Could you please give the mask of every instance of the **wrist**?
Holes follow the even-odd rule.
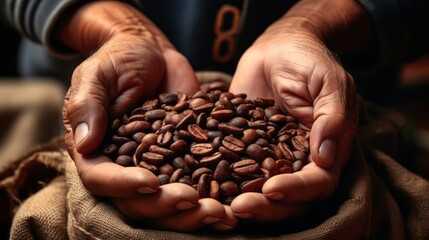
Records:
[[[370,41],[372,31],[370,21],[365,9],[354,0],[316,0],[302,0],[296,4],[280,19],[267,30],[272,31],[284,31],[288,33],[296,33],[305,34],[321,41],[332,51],[348,54],[352,54],[360,52],[368,46]]]
[[[163,35],[147,18],[131,5],[123,2],[115,1],[96,1],[81,5],[69,10],[61,20],[58,28],[57,35],[59,41],[71,48],[82,53],[87,54],[94,52],[112,38],[121,34],[128,34],[131,36],[139,36],[156,33],[156,38]]]

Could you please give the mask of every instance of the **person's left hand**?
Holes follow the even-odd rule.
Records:
[[[353,139],[357,124],[357,107],[353,79],[341,66],[320,39],[313,34],[303,31],[293,32],[289,29],[284,31],[275,25],[263,34],[242,56],[231,84],[230,91],[234,93],[246,93],[249,98],[273,98],[280,107],[299,121],[302,126],[310,130],[310,162],[300,171],[290,174],[282,174],[274,176],[267,180],[262,189],[262,193],[244,193],[232,201],[231,208],[236,216],[256,221],[270,222],[288,218],[300,214],[307,209],[308,205],[326,198],[333,193],[339,181],[342,168],[350,157]]]

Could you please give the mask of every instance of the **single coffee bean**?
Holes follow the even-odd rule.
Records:
[[[221,160],[217,165],[216,167],[213,175],[214,179],[215,180],[219,182],[223,182],[229,179],[230,177],[231,172],[230,170],[230,166],[229,162],[225,160]]]
[[[210,197],[210,188],[211,184],[212,176],[207,174],[203,174],[199,179],[197,189],[198,193],[200,198],[205,198]]]
[[[157,175],[157,177],[161,185],[162,185],[166,184],[170,182],[170,176],[166,174],[160,173],[162,174]]]
[[[163,156],[165,160],[166,159],[172,159],[175,155],[175,154],[172,150],[155,145],[151,145],[148,150],[151,152],[159,154]]]
[[[242,183],[241,183],[240,187],[242,192],[261,192],[263,184],[267,181],[266,180],[265,178],[256,178],[256,179],[245,181]]]
[[[276,164],[278,168],[278,173],[280,174],[289,173],[293,173],[293,165],[291,161],[286,159],[278,159],[280,160],[276,160]]]
[[[214,150],[212,145],[210,144],[212,143],[198,143],[194,145],[193,145],[190,150],[192,154],[196,156],[201,157],[207,156],[213,153]]]
[[[132,159],[129,155],[119,155],[116,159],[115,163],[116,163],[120,165],[126,167],[135,165],[134,164],[134,163]]]
[[[142,154],[142,160],[147,163],[155,165],[159,165],[163,163],[165,158],[164,157],[163,155],[156,153],[150,152],[146,152]]]
[[[162,165],[158,168],[160,174],[165,174],[169,176],[171,176],[175,170],[173,166],[171,164],[167,163],[166,163]]]
[[[188,126],[188,130],[193,139],[197,142],[207,142],[209,139],[206,132],[198,125],[196,124],[192,124]]]
[[[260,145],[256,144],[251,144],[246,148],[246,152],[249,157],[259,162],[260,161],[262,161],[265,157],[265,152],[264,150]]]
[[[191,171],[189,167],[185,161],[184,158],[180,157],[175,157],[177,158],[174,158],[172,162],[172,167],[173,165],[174,169],[178,169],[179,168],[183,169],[183,173],[185,174],[189,174]]]
[[[201,167],[196,169],[195,168],[194,172],[193,172],[191,177],[192,181],[197,182],[198,182],[200,178],[203,174],[212,175],[213,175],[213,171],[209,168],[205,167]]]
[[[237,184],[233,181],[229,180],[230,181],[226,181],[220,184],[221,195],[225,197],[236,196],[239,194],[240,194],[240,190]]]
[[[132,155],[136,149],[137,149],[138,145],[137,143],[133,141],[129,141],[129,142],[123,144],[118,150],[118,155]]]
[[[223,146],[229,150],[235,153],[239,154],[244,152],[246,147],[244,143],[240,140],[232,136],[227,136],[223,139],[222,144]]]
[[[213,199],[214,199],[218,200],[220,195],[220,186],[218,182],[214,180],[213,179],[210,183],[209,197]]]
[[[187,153],[188,149],[188,144],[185,140],[181,139],[175,141],[170,145],[170,149],[173,151],[178,155],[182,155],[186,153]]]
[[[146,112],[145,115],[147,121],[153,121],[159,119],[163,119],[165,117],[166,113],[167,112],[163,109],[154,109]]]
[[[291,141],[293,146],[295,149],[300,151],[307,152],[309,148],[309,144],[307,139],[304,136],[298,135],[294,137],[293,137]]]
[[[167,93],[162,93],[159,95],[159,99],[161,103],[168,104],[175,104],[177,99],[177,94]]]
[[[234,163],[232,166],[232,168],[233,172],[241,176],[246,176],[251,175],[257,173],[259,169],[259,165],[255,160],[249,159],[245,159]]]
[[[209,156],[206,156],[202,158],[199,162],[201,167],[210,166],[215,166],[221,161],[223,156],[222,155],[220,152],[215,152],[215,153]]]
[[[179,182],[179,179],[183,177],[184,175],[184,170],[181,168],[177,168],[173,173],[170,178],[170,183],[177,182]]]

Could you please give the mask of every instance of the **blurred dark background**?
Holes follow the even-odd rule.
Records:
[[[0,76],[3,77],[7,76],[8,77],[14,77],[18,75],[17,70],[17,50],[19,45],[20,39],[20,35],[14,30],[6,26],[0,25],[0,35],[2,39],[2,44],[0,44]]]

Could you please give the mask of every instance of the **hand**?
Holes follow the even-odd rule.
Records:
[[[97,150],[105,134],[109,118],[120,116],[148,98],[154,97],[161,92],[174,92],[181,91],[190,95],[200,88],[189,62],[175,49],[164,35],[147,19],[131,6],[121,2],[105,1],[85,4],[69,15],[62,27],[59,38],[69,46],[82,52],[96,51],[76,68],[72,77],[71,86],[66,95],[63,110],[64,125],[66,129],[66,143],[69,152],[75,162],[80,177],[85,187],[93,194],[111,198],[113,202],[125,215],[138,219],[152,220],[155,227],[185,231],[192,230],[206,226],[211,226],[215,229],[233,228],[235,219],[230,210],[219,203],[207,200],[199,200],[196,190],[183,184],[174,184],[160,187],[156,176],[143,168],[135,167],[123,167],[115,163]],[[181,224],[171,224],[177,220]]]
[[[250,98],[257,97],[274,98],[280,107],[296,118],[304,128],[310,129],[310,163],[300,171],[292,174],[283,174],[272,177],[263,186],[262,193],[245,193],[236,198],[231,205],[232,210],[237,216],[257,221],[273,221],[288,218],[301,213],[305,210],[307,204],[326,198],[334,191],[339,181],[341,170],[350,156],[353,139],[357,124],[357,106],[353,79],[341,66],[320,39],[310,32],[298,31],[293,32],[281,28],[278,24],[274,24],[249,48],[241,58],[229,90],[234,93],[245,92]]]

